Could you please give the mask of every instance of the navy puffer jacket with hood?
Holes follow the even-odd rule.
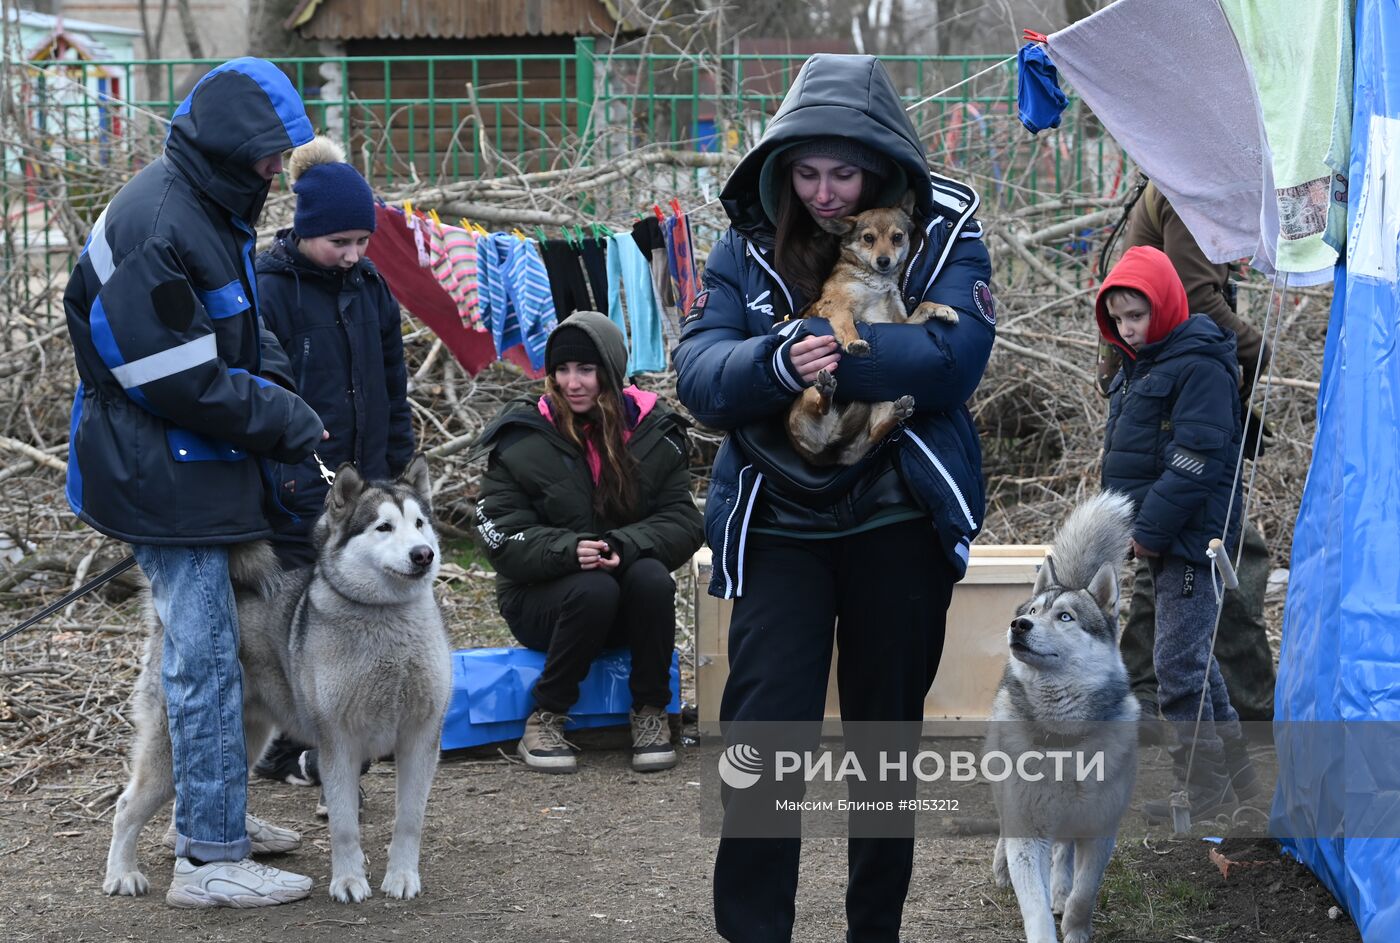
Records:
[[[1236,546],[1241,518],[1241,489],[1232,489],[1241,441],[1241,408],[1238,390],[1239,372],[1234,335],[1203,314],[1188,314],[1186,292],[1167,255],[1154,248],[1141,246],[1130,248],[1105,279],[1097,297],[1096,316],[1101,336],[1123,352],[1123,367],[1110,386],[1109,416],[1105,436],[1102,485],[1130,494],[1138,508],[1133,537],[1148,550],[1206,564],[1209,540],[1222,536],[1229,516],[1229,548]],[[1129,288],[1146,296],[1152,309],[1145,343],[1137,351],[1125,344],[1108,315],[1106,295],[1113,288]]]
[[[270,249],[256,259],[260,306],[266,323],[286,351],[299,394],[315,409],[331,436],[316,450],[324,463],[332,468],[351,460],[368,480],[397,477],[414,455],[414,435],[407,395],[399,305],[373,263],[363,257],[347,270],[332,270],[316,265],[302,254],[290,230],[283,230]],[[328,489],[313,459],[277,467],[278,491],[282,503],[300,520],[279,528],[279,535],[307,541]]]
[[[684,321],[681,340],[674,352],[679,399],[706,425],[727,430],[786,411],[803,386],[788,355],[793,343],[807,335],[832,333],[825,319],[784,320],[810,302],[782,280],[772,265],[774,226],[761,205],[760,178],[765,160],[774,150],[805,139],[835,135],[858,140],[887,156],[903,171],[916,198],[915,235],[902,285],[908,311],[926,300],[957,309],[960,323],[857,325],[871,349],[867,357],[843,356],[838,373],[838,399],[879,402],[913,394],[917,412],[899,431],[891,453],[911,499],[931,518],[956,573],[964,572],[971,540],[980,529],[984,504],[979,437],[965,404],[981,380],[996,333],[989,257],[975,215],[979,201],[973,189],[929,172],[923,149],[888,74],[873,56],[815,55],[805,63],[761,140],[733,171],[720,196],[732,224],[710,254],[699,299]],[[706,504],[706,530],[715,558],[710,593],[727,598],[743,594],[742,550],[757,504],[770,498],[774,490],[729,436],[717,454]],[[861,499],[859,486],[830,509],[813,510],[806,530],[841,531],[872,517],[851,505]],[[882,457],[871,462],[873,474],[890,461]]]
[[[246,57],[221,64],[205,76],[175,112],[163,155],[129,181],[99,216],[67,285],[63,302],[80,378],[71,420],[67,496],[76,515],[101,532],[131,543],[190,545],[238,542],[270,534],[269,459],[297,463],[314,449],[323,429],[317,414],[292,392],[286,356],[259,318],[254,270],[254,223],[270,185],[253,169],[255,161],[309,141],[313,130],[292,84],[271,63]]]

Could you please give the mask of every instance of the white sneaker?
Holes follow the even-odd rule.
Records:
[[[277,826],[250,814],[245,814],[245,825],[251,844],[251,854],[257,855],[287,853],[298,849],[301,844],[301,837],[297,831]],[[177,833],[173,820],[162,839],[163,846],[173,851],[176,847]]]
[[[166,897],[167,904],[179,908],[208,908],[217,907],[250,908],[276,905],[303,899],[309,895],[313,883],[312,878],[263,865],[249,858],[236,862],[210,862],[198,867],[184,857],[176,859],[172,882]]]

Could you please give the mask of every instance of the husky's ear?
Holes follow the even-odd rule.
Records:
[[[908,216],[912,216],[916,203],[916,197],[914,191],[911,189],[906,191],[898,207]]]
[[[399,476],[399,481],[412,489],[426,511],[431,511],[431,485],[426,454],[419,452]]]
[[[1054,570],[1052,556],[1047,554],[1038,572],[1036,581],[1032,591],[1032,597],[1038,596],[1053,586],[1058,585]]]
[[[1117,566],[1112,563],[1104,563],[1092,579],[1087,590],[1100,608],[1115,619],[1117,618],[1119,599],[1119,574]]]
[[[326,503],[327,510],[338,513],[342,511],[360,495],[364,488],[364,481],[352,463],[345,462],[336,470],[334,483],[327,494]]]
[[[817,223],[824,231],[843,238],[851,233],[857,225],[857,220],[855,216],[846,216],[833,218],[818,218]]]

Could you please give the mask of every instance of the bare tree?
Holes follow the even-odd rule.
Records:
[[[298,0],[249,0],[247,46],[249,54],[270,58],[280,58],[300,56],[313,56],[317,54],[315,44],[305,39],[296,31],[288,28],[284,25],[298,4]]]
[[[190,0],[176,0],[176,4],[181,26],[191,58],[200,59],[205,57],[204,49],[190,5]]]

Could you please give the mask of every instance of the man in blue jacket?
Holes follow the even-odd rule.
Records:
[[[228,545],[270,536],[266,462],[297,462],[309,455],[324,433],[316,413],[292,392],[284,355],[259,318],[253,268],[254,226],[286,150],[312,138],[312,128],[293,85],[268,62],[245,57],[225,63],[207,74],[174,113],[164,153],[127,183],[98,218],[66,288],[64,303],[80,379],[71,420],[67,497],[75,513],[92,528],[128,543],[151,585],[153,605],[164,627],[164,682],[176,791],[176,866],[166,902],[178,907],[265,906],[306,897],[311,879],[255,863],[248,857],[253,850],[291,850],[299,836],[246,815],[247,759],[242,726],[242,692],[236,612],[229,576]],[[109,876],[108,893],[144,893],[146,883]]]

